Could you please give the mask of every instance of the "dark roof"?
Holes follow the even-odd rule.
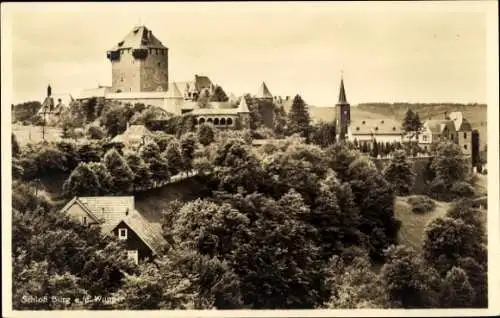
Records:
[[[401,127],[401,123],[397,121],[392,119],[385,118],[383,119],[370,119],[352,120],[350,124],[350,131],[352,135],[401,135],[402,133]]]
[[[341,78],[340,88],[338,102],[337,104],[340,105],[347,105],[348,103],[346,97],[346,95],[344,85],[343,78]]]
[[[136,26],[124,37],[125,38],[110,50],[115,51],[121,49],[139,49],[152,48],[167,49],[152,33],[147,27],[143,26]]]
[[[424,126],[428,127],[432,134],[441,134],[444,130],[446,128],[451,131],[455,131],[455,127],[454,124],[452,120],[447,120],[443,119],[441,120],[427,120],[424,124]]]
[[[265,82],[262,82],[261,86],[260,86],[257,94],[257,98],[273,98],[273,96],[270,92]]]
[[[212,84],[211,80],[206,76],[195,75],[195,77],[194,84],[197,90],[200,91],[204,88],[210,88],[210,87]]]

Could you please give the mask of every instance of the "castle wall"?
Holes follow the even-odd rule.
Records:
[[[459,145],[464,155],[471,155],[472,153],[472,132],[470,131],[458,131],[457,134],[458,145]]]
[[[149,49],[148,55],[146,59],[139,62],[140,64],[140,91],[147,92],[157,91],[161,91],[165,92],[168,91],[168,49]]]

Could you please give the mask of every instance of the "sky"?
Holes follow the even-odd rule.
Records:
[[[347,98],[351,104],[370,102],[487,102],[487,21],[486,10],[476,3],[473,8],[458,5],[440,6],[419,2],[417,7],[407,2],[399,5],[383,3],[302,3],[298,2],[278,3],[226,3],[206,2],[201,3],[84,3],[70,4],[32,3],[17,6],[11,4],[8,18],[12,58],[12,103],[43,99],[49,82],[54,93],[77,93],[82,89],[111,84],[111,64],[106,58],[106,51],[118,43],[135,26],[141,24],[152,30],[153,34],[169,48],[169,76],[171,81],[184,81],[192,79],[196,74],[209,76],[214,83],[221,85],[228,94],[256,93],[263,80],[274,95],[291,96],[299,93],[310,105],[333,106],[338,98],[340,77],[343,72]]]

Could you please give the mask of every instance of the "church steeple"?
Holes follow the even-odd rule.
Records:
[[[339,95],[338,102],[339,105],[344,105],[348,104],[346,97],[344,85],[343,79],[343,75],[341,75],[341,79]]]

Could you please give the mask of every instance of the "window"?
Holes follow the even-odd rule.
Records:
[[[226,125],[226,119],[225,118],[221,118],[220,121],[220,125]]]
[[[227,125],[232,125],[233,124],[233,120],[230,118],[228,118],[227,121]]]
[[[136,250],[127,250],[127,254],[128,258],[134,261],[136,265],[137,263],[138,265],[138,251]]]
[[[86,225],[87,225],[87,217],[85,216],[83,216],[83,224]]]
[[[360,129],[360,127],[356,127],[356,131],[359,131]]]
[[[465,132],[463,133],[464,139],[467,139],[467,133]]]
[[[214,120],[214,125],[219,125],[219,120],[220,119],[216,118]]]
[[[427,141],[427,135],[423,135],[422,138],[424,142]]]
[[[127,238],[127,229],[125,228],[120,228],[118,231],[118,238],[122,240],[126,240]]]
[[[363,124],[367,123],[363,120],[362,123]]]
[[[467,145],[465,143],[464,148],[466,151],[467,149]]]

